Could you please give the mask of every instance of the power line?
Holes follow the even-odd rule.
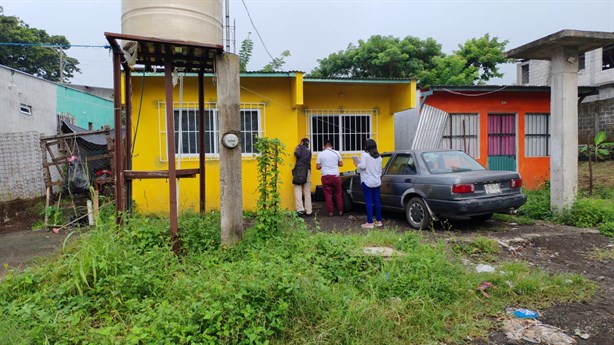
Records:
[[[55,44],[33,43],[11,42],[0,42],[0,46],[10,46],[33,47],[46,47],[61,48],[68,49],[72,47],[79,48],[100,48],[108,49],[112,48],[108,45],[93,45],[71,44]]]
[[[267,48],[262,37],[259,32],[252,19],[251,15],[247,6],[244,0],[242,0],[242,2],[245,8],[250,21],[262,44],[267,54],[268,54],[272,61],[274,60],[274,59]]]

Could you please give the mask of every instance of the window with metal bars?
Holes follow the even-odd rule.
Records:
[[[440,148],[445,149],[451,149],[460,150],[475,158],[479,158],[479,118],[478,114],[472,113],[450,113],[445,124],[442,140],[440,144]]]
[[[528,112],[525,116],[525,157],[532,157],[549,156],[549,149],[550,135],[549,124],[550,114],[546,113],[534,113],[530,114]]]
[[[198,109],[192,106],[180,109],[174,108],[175,153],[184,156],[197,155],[200,151],[198,138],[199,122]],[[244,154],[251,154],[255,153],[254,145],[258,137],[261,136],[261,108],[251,109],[241,109],[241,152]],[[205,154],[219,154],[220,136],[218,110],[214,108],[205,109],[204,120],[205,118]],[[165,105],[161,103],[162,110]],[[182,145],[178,145],[181,141]]]
[[[352,112],[350,114],[337,110],[335,111],[319,111],[316,113],[309,114],[310,137],[313,150],[320,150],[326,140],[331,140],[333,147],[341,152],[357,152],[363,150],[366,139],[374,137],[372,127],[372,113],[366,112],[362,113]]]

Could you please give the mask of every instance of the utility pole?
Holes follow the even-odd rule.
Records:
[[[64,81],[64,75],[63,68],[64,70],[63,61],[63,52],[61,48],[58,48],[59,60],[59,73],[60,79],[59,83],[62,84]]]
[[[220,149],[220,167],[221,235],[222,245],[229,246],[242,240],[243,232],[242,178],[240,133],[241,129],[240,104],[239,59],[238,55],[225,53],[217,56],[216,63],[217,92],[218,98],[219,130],[221,142]]]

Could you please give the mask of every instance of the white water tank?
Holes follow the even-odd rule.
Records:
[[[181,1],[173,0],[122,0],[122,34],[132,35],[182,41],[191,41],[203,44],[223,46],[222,5],[222,0],[185,0]]]

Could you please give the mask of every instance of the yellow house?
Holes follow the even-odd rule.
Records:
[[[242,73],[240,77],[241,127],[243,206],[248,211],[256,208],[257,164],[253,144],[258,137],[277,138],[285,144],[287,156],[281,173],[282,181],[281,195],[283,208],[294,209],[291,169],[294,163],[293,150],[303,136],[310,138],[314,152],[312,167],[312,186],[320,184],[321,175],[315,168],[315,160],[324,140],[331,139],[346,161],[342,170],[352,170],[351,156],[361,151],[364,140],[370,137],[376,140],[381,151],[394,149],[394,113],[415,107],[415,80],[386,79],[382,80],[332,79],[317,79],[305,78],[302,72],[269,73]],[[164,73],[133,73],[132,78],[133,129],[134,141],[132,170],[167,170]],[[199,168],[197,75],[187,74],[179,77],[173,91],[177,164],[180,169]],[[216,103],[217,99],[215,80],[212,75],[205,75],[205,95],[206,209],[220,209],[219,146],[220,142]],[[168,180],[134,180],[132,188],[132,196],[137,211],[147,213],[167,212],[169,207]],[[199,200],[198,178],[182,178],[178,184],[178,202],[181,210],[198,210]]]

